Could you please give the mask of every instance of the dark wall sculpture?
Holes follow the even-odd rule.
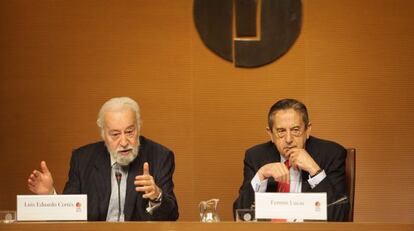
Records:
[[[272,62],[286,53],[296,40],[300,32],[302,6],[300,0],[194,0],[193,11],[195,24],[201,38],[204,43],[208,48],[221,57],[229,61],[234,62],[236,67],[258,67]]]

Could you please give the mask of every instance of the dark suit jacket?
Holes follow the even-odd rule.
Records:
[[[313,190],[308,183],[309,173],[302,170],[302,192],[327,192],[327,201],[328,205],[333,202],[346,195],[345,161],[346,157],[346,150],[339,144],[329,141],[319,139],[311,136],[306,142],[305,149],[325,172],[327,177],[319,183]],[[239,196],[233,204],[233,213],[236,209],[243,208],[250,208],[254,201],[254,191],[251,185],[251,181],[259,169],[266,164],[276,162],[280,162],[280,155],[274,143],[270,142],[257,145],[247,150],[245,155],[244,164],[244,179],[239,191]],[[342,221],[347,219],[349,206],[346,202],[345,204],[335,205],[328,207],[328,220],[333,221]],[[269,178],[266,192],[277,192],[277,183],[273,178]]]
[[[127,181],[127,186],[124,210],[125,220],[139,221],[162,220],[174,221],[178,219],[178,208],[175,196],[173,190],[174,185],[172,179],[175,166],[173,152],[166,148],[140,135],[140,144],[139,153],[135,160],[130,163]],[[81,147],[73,152],[70,165],[69,178],[62,193],[67,194],[87,194],[88,206],[88,220],[95,221],[105,221],[107,214],[111,192],[111,182],[110,178],[111,172],[110,159],[110,155],[103,141]],[[150,174],[153,176],[156,183],[162,190],[162,202],[160,206],[154,210],[152,215],[146,212],[146,208],[148,205],[148,199],[142,198],[142,192],[135,192],[134,178],[138,175],[142,175],[144,162],[148,162],[150,167]]]

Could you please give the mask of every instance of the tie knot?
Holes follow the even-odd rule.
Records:
[[[285,160],[285,162],[284,163],[287,168],[290,169],[291,165],[290,167],[290,163],[289,160]]]

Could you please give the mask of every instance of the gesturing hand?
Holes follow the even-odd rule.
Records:
[[[35,170],[31,173],[28,179],[28,186],[29,190],[36,194],[41,195],[53,194],[54,190],[53,183],[53,179],[51,174],[47,166],[45,161],[41,161],[40,166],[41,167],[41,171]]]
[[[143,175],[139,175],[135,177],[134,185],[136,186],[136,191],[140,192],[144,192],[143,197],[143,198],[147,198],[151,200],[153,200],[157,199],[161,192],[160,188],[155,184],[154,178],[150,175],[149,170],[149,165],[146,161],[143,166]]]

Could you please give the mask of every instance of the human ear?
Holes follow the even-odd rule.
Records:
[[[312,124],[310,123],[308,123],[306,131],[306,136],[308,140],[311,132],[311,130]]]
[[[270,138],[273,143],[274,143],[273,135],[272,130],[268,127],[266,127],[266,131]]]

